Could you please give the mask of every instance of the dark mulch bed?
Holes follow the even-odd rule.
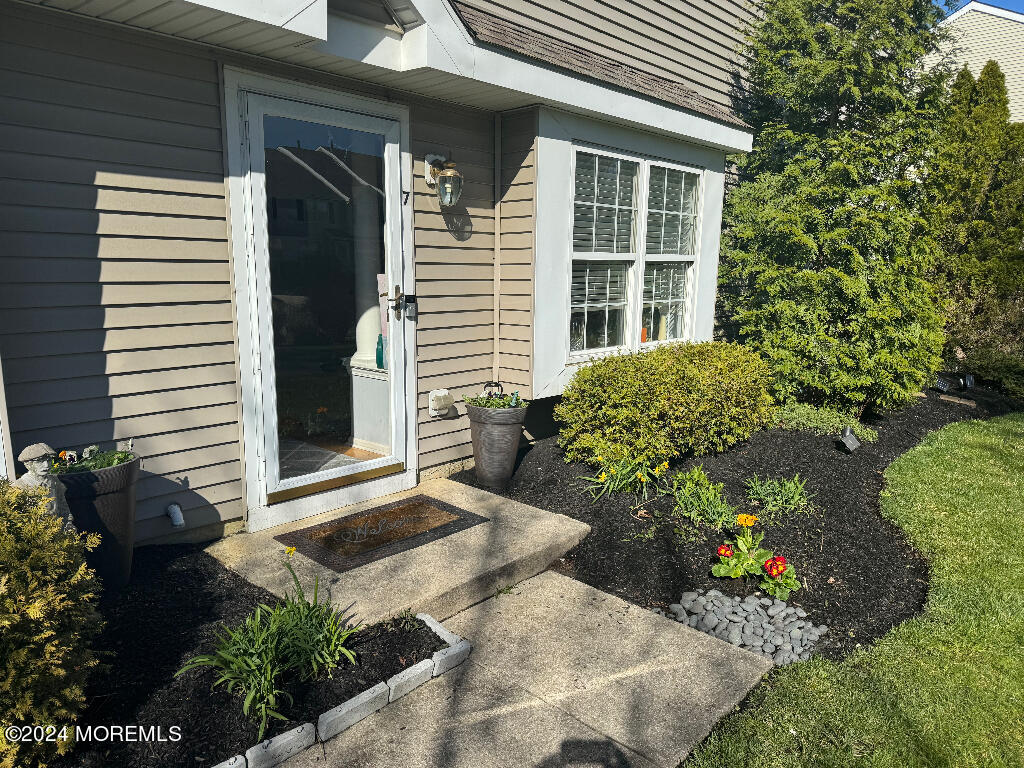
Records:
[[[228,570],[199,548],[188,546],[147,547],[136,551],[132,585],[120,595],[104,598],[100,607],[107,623],[97,645],[109,667],[95,675],[87,693],[89,706],[78,720],[79,725],[123,725],[162,726],[165,736],[172,725],[181,728],[181,741],[160,743],[84,744],[54,766],[61,768],[136,768],[145,764],[169,768],[214,765],[257,744],[257,726],[242,715],[240,698],[221,689],[210,691],[217,674],[208,669],[196,670],[175,679],[174,674],[191,656],[211,650],[216,631],[222,624],[236,625],[260,602],[274,605],[276,597]],[[444,645],[426,625],[413,618],[399,618],[365,628],[355,635],[351,647],[357,655],[358,665],[345,664],[329,679],[291,690],[295,700],[285,713],[293,719],[286,722],[271,719],[265,737],[286,731],[304,722],[315,722],[320,714],[432,654]]]
[[[880,437],[849,456],[837,450],[831,437],[775,429],[755,434],[748,442],[722,454],[680,462],[678,469],[701,464],[712,481],[723,483],[727,500],[747,512],[745,482],[750,476],[788,478],[798,473],[813,496],[816,513],[792,517],[766,530],[764,545],[794,563],[804,588],[793,594],[790,601],[806,610],[815,623],[831,627],[816,649],[830,658],[842,658],[857,646],[870,643],[922,609],[927,593],[928,563],[910,545],[902,532],[880,516],[879,505],[883,469],[932,431],[955,421],[1001,415],[1018,406],[995,391],[978,388],[969,393],[978,403],[977,409],[941,400],[934,394],[873,424]],[[632,495],[620,494],[592,503],[579,477],[594,474],[586,464],[566,463],[554,437],[539,441],[524,453],[504,496],[589,523],[593,531],[554,568],[582,581],[648,608],[677,602],[684,591],[716,588],[727,594],[748,594],[757,588],[737,580],[713,578],[709,571],[724,535],[714,531],[698,533],[692,541],[679,543],[666,525],[650,540],[630,539],[649,526],[631,517]],[[453,476],[455,480],[475,485],[472,470]],[[671,510],[671,503],[663,498],[646,509]]]

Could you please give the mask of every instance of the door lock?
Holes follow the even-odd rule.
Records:
[[[387,292],[379,294],[381,298],[386,298],[391,305],[391,309],[395,312],[396,319],[401,319],[402,313],[402,308],[405,297],[399,285],[395,285],[393,291],[393,295],[389,297]]]

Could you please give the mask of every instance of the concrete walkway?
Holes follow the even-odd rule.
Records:
[[[425,495],[485,517],[489,521],[340,574],[297,552],[290,562],[307,590],[318,576],[322,594],[327,594],[335,605],[352,610],[359,621],[369,624],[407,610],[429,613],[442,620],[494,594],[500,589],[538,574],[586,537],[591,527],[575,520],[443,478],[422,483],[416,488],[255,533],[236,534],[211,544],[206,551],[248,580],[279,596],[293,589],[291,577],[285,566],[285,546],[273,538],[277,535],[357,513],[412,496]]]
[[[474,642],[471,659],[456,670],[430,682],[327,743],[287,762],[288,768],[320,768],[348,765],[364,768],[488,768],[579,766],[633,766],[674,768],[709,731],[718,719],[732,710],[771,667],[771,662],[564,576],[546,572],[449,619],[445,625]]]

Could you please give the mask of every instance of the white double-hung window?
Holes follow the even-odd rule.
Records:
[[[569,304],[569,357],[584,357],[607,351],[638,348],[644,344],[689,339],[693,275],[700,239],[700,171],[649,159],[593,149],[574,149],[574,193],[572,239],[572,263]]]

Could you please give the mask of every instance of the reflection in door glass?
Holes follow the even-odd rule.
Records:
[[[264,117],[265,176],[280,480],[295,478],[391,454],[390,390],[387,366],[387,321],[378,295],[386,289],[384,230],[384,139],[380,135],[279,117]]]

